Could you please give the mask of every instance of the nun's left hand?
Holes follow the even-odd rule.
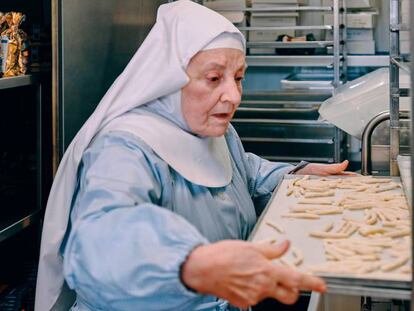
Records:
[[[341,163],[329,164],[323,164],[311,163],[307,165],[303,168],[297,171],[295,174],[304,175],[316,175],[320,176],[339,175],[346,175],[355,176],[359,175],[353,172],[345,171],[349,164],[348,160],[346,160]]]

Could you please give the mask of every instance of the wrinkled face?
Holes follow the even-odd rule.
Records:
[[[189,83],[182,89],[182,110],[184,118],[192,132],[200,136],[218,137],[223,135],[227,130],[229,123],[241,101],[242,87],[242,81],[244,77],[245,67],[246,67],[244,53],[237,49],[225,48],[213,49],[199,52],[191,59],[186,72],[190,79]]]

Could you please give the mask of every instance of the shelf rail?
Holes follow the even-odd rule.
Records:
[[[241,11],[248,12],[281,12],[302,11],[332,11],[332,7],[328,6],[288,6],[284,7],[271,7],[249,8],[242,8],[238,9],[232,8],[226,9],[228,8],[220,8],[220,12],[237,12]]]
[[[390,95],[390,176],[399,176],[397,158],[399,151],[399,99],[400,95],[399,88],[399,67],[394,60],[398,59],[400,55],[399,29],[392,25],[398,25],[400,20],[400,5],[399,0],[391,0],[390,3],[390,66],[389,73]]]
[[[411,290],[412,288],[411,295],[411,308],[410,306],[411,311],[414,311],[414,268],[414,260],[412,260],[412,273]],[[409,14],[410,18],[410,29],[414,29],[414,5],[410,5],[410,10]],[[414,127],[411,122],[411,155],[412,155],[414,148]],[[414,185],[414,157],[411,156],[411,184]],[[410,116],[411,120],[414,120],[414,97],[411,95],[411,103]],[[413,228],[414,220],[414,213],[411,211],[411,230],[412,228],[411,238],[413,242],[414,232]],[[414,40],[410,39],[410,53],[412,56],[414,49]],[[414,196],[413,191],[414,187],[412,186],[411,189],[411,206],[414,207]],[[411,85],[410,90],[411,88],[411,94],[413,89],[414,83],[414,75],[410,73]],[[411,62],[410,66],[411,72],[414,72],[414,62]],[[414,258],[414,248],[412,243],[411,257]]]

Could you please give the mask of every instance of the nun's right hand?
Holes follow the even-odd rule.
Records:
[[[182,268],[182,279],[186,286],[190,287],[200,294],[211,295],[227,300],[233,305],[240,308],[248,308],[266,298],[274,298],[285,304],[293,304],[298,299],[300,290],[324,292],[326,288],[325,283],[320,278],[302,273],[287,267],[272,262],[272,260],[280,257],[288,250],[289,246],[288,240],[277,245],[265,244],[257,244],[249,242],[234,240],[227,240],[198,247],[191,252]]]

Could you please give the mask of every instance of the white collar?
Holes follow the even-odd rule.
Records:
[[[126,131],[138,137],[151,147],[155,153],[186,179],[195,184],[208,187],[223,187],[229,184],[232,178],[232,167],[228,147],[224,137],[209,137],[201,138],[184,131],[168,120],[155,114],[137,109],[121,116],[115,119],[99,133],[99,137],[111,131]]]

